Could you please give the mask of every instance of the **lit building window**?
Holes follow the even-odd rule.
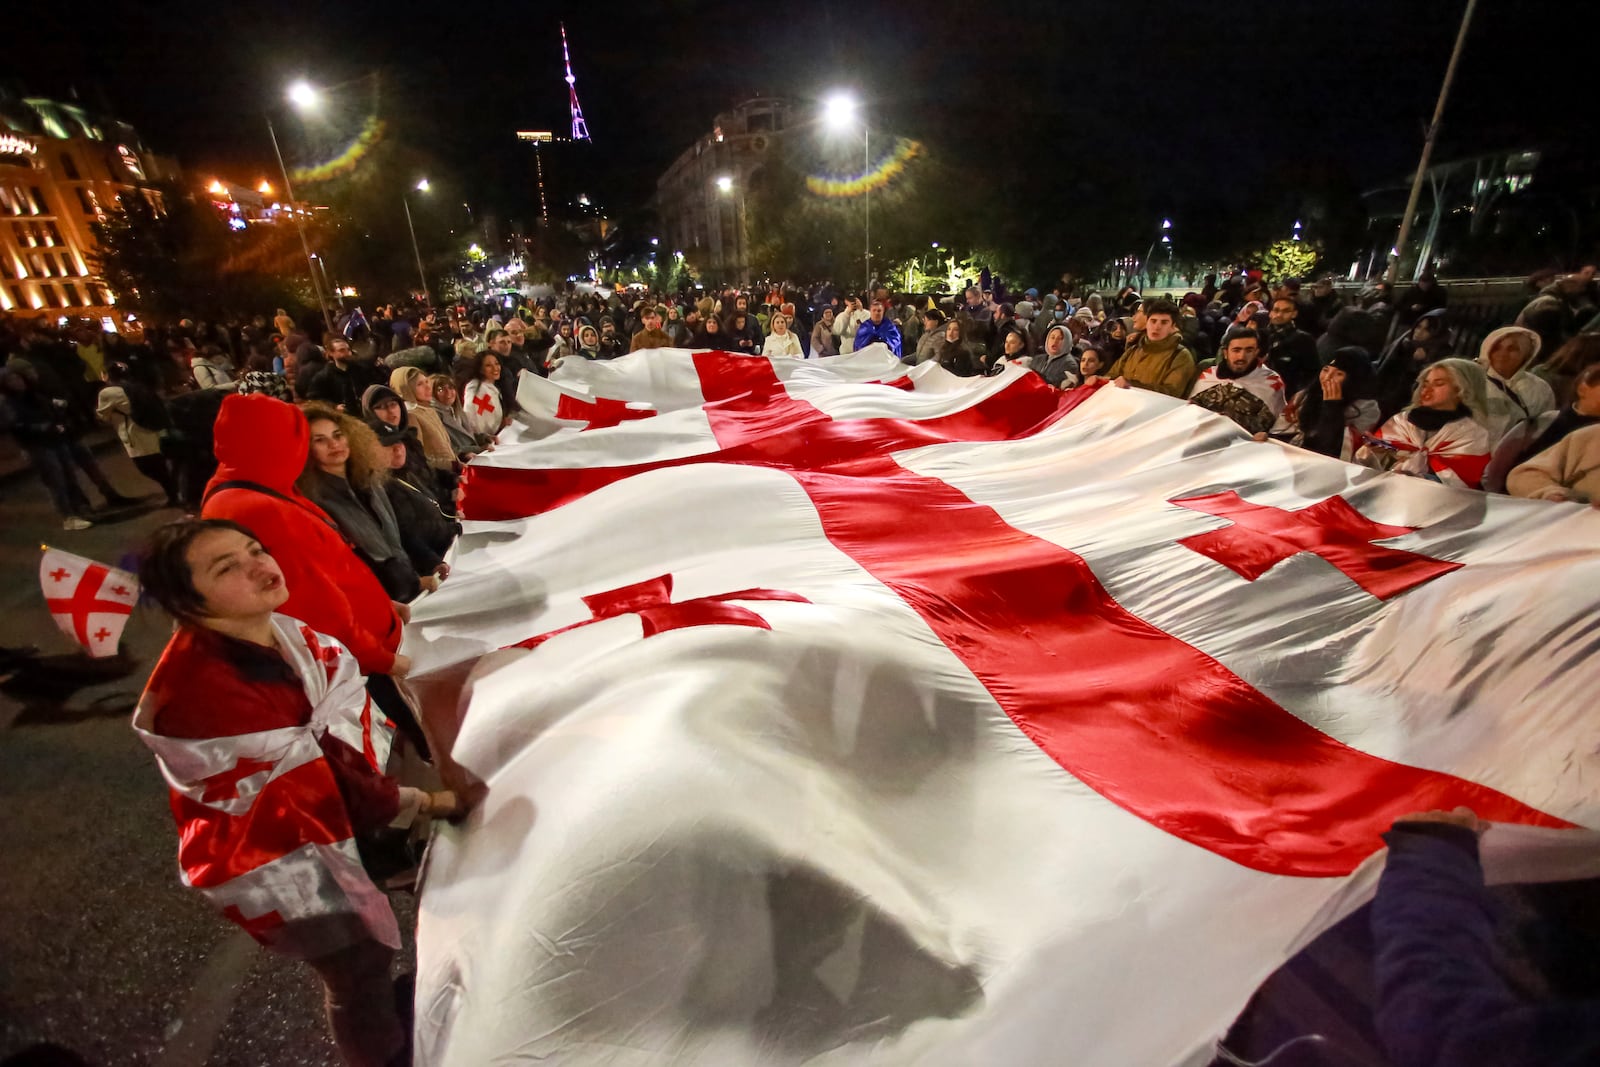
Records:
[[[63,239],[58,227],[55,221],[50,221],[46,223],[46,232],[49,243],[56,245],[64,245],[67,243]]]
[[[47,202],[40,188],[34,185],[31,189],[33,207],[32,214],[49,214]]]

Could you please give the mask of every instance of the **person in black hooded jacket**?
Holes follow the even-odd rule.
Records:
[[[409,459],[411,448],[418,442],[415,428],[396,426],[376,418],[368,418],[367,423],[376,434],[390,469],[390,476],[382,485],[396,519],[402,547],[419,576],[421,587],[430,590],[448,575],[450,569],[443,559],[461,529],[459,523],[445,514],[426,487],[419,484]]]
[[[360,416],[370,423],[381,422],[402,431],[412,431],[405,441],[407,448],[406,469],[410,483],[426,490],[440,507],[454,513],[454,497],[457,480],[453,472],[435,468],[429,465],[422,445],[410,422],[410,416],[401,397],[389,385],[370,385],[362,395]]]
[[[1446,326],[1446,309],[1438,308],[1422,314],[1409,329],[1393,342],[1378,365],[1376,394],[1383,421],[1408,405],[1417,379],[1428,366],[1451,355],[1451,345]]]
[[[1336,351],[1311,384],[1295,399],[1294,408],[1298,430],[1292,442],[1311,451],[1349,460],[1359,446],[1361,433],[1370,433],[1381,424],[1377,402],[1373,399],[1374,379],[1366,349],[1356,346],[1347,346]]]

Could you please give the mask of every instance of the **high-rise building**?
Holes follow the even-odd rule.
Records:
[[[749,239],[744,200],[751,179],[773,153],[789,119],[790,104],[781,98],[754,97],[717,116],[711,130],[683,152],[658,180],[654,201],[665,244],[678,251],[684,251],[695,265],[709,272],[712,281],[747,281],[750,270]]]
[[[91,225],[134,195],[144,197],[158,213],[165,210],[156,184],[174,178],[176,165],[150,152],[132,126],[75,103],[0,94],[0,311],[17,315],[67,315],[102,318],[113,315],[116,296],[93,274],[91,265],[95,242]]]

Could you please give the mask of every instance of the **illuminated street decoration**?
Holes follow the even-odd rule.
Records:
[[[805,182],[807,190],[816,195],[832,198],[853,198],[884,187],[900,175],[911,160],[922,154],[924,147],[918,142],[898,137],[895,142],[893,151],[864,174],[853,176],[825,176],[807,175]]]
[[[373,116],[368,118],[358,136],[336,156],[328,161],[306,168],[297,168],[290,173],[294,182],[320,182],[343,176],[353,171],[362,158],[368,154],[382,139],[386,131],[385,122]]]
[[[10,156],[19,157],[31,157],[37,153],[38,147],[31,139],[10,133],[0,133],[0,157]]]

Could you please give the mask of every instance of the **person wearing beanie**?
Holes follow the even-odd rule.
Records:
[[[410,458],[417,436],[413,427],[401,427],[376,418],[369,418],[366,423],[375,433],[390,476],[382,485],[396,520],[401,546],[418,575],[419,587],[431,593],[450,572],[444,558],[460,529],[459,524],[444,513],[427,487],[417,482]]]
[[[623,339],[617,334],[615,320],[610,316],[602,316],[599,321],[599,353],[598,358],[608,360],[613,359],[626,354]]]
[[[1354,345],[1337,350],[1312,385],[1293,398],[1273,436],[1280,439],[1288,437],[1295,446],[1350,461],[1363,444],[1364,436],[1373,432],[1380,423],[1379,405],[1374,396],[1376,382],[1366,350]]]
[[[1386,422],[1357,453],[1354,461],[1383,470],[1423,478],[1458,487],[1479,488],[1490,458],[1489,432],[1486,426],[1487,382],[1484,370],[1475,362],[1450,357],[1429,367],[1420,375],[1412,405]]]
[[[410,414],[402,398],[396,391],[385,385],[372,385],[363,393],[361,417],[369,422],[380,422],[403,432],[408,432],[406,466],[414,483],[424,486],[440,505],[454,511],[455,479],[451,471],[436,470],[430,466],[425,451],[411,425]]]

